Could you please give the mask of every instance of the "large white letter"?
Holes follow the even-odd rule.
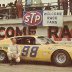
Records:
[[[35,22],[40,19],[40,16],[38,15],[36,15],[35,20]]]

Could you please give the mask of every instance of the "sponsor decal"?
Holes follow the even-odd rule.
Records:
[[[31,48],[30,55],[29,56],[32,57],[36,57],[37,56],[37,52],[39,48],[38,46],[34,46]],[[30,46],[24,46],[24,48],[22,50],[22,56],[28,56],[29,53]]]

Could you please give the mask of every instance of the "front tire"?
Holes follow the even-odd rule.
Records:
[[[7,54],[3,51],[0,51],[0,62],[5,62],[7,58]]]
[[[62,50],[59,50],[55,52],[54,53],[52,57],[52,62],[55,64],[53,65],[59,66],[63,66],[61,67],[66,66],[70,65],[71,61],[71,59],[69,55],[66,51]]]

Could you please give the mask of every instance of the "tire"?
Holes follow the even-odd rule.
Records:
[[[53,54],[52,59],[53,64],[60,67],[69,66],[71,62],[71,60],[70,56],[66,51],[62,50],[57,50],[59,51],[55,51]]]
[[[3,62],[5,62],[7,58],[7,54],[3,51],[0,51],[0,63]]]

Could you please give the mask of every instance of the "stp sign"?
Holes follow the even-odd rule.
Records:
[[[29,12],[25,12],[23,17],[23,21],[26,25],[33,26],[40,25],[42,22],[42,15],[40,11],[27,11]]]

